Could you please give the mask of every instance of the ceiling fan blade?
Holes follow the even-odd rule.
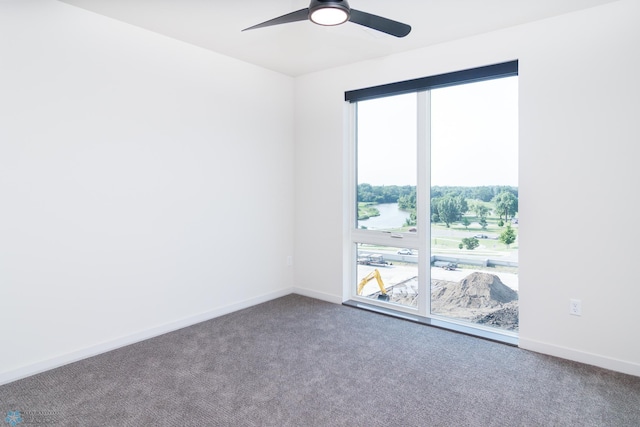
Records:
[[[241,31],[243,31],[266,27],[300,21],[307,20],[308,18],[309,10],[310,9],[306,8],[272,19],[264,22],[245,29]]]
[[[411,30],[411,26],[403,23],[368,13],[352,9],[350,11],[350,17],[349,21],[373,29],[398,37],[405,37]]]

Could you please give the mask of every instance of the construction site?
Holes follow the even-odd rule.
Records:
[[[518,277],[516,272],[488,267],[480,268],[476,266],[463,266],[447,262],[431,266],[430,303],[430,314],[475,323],[510,331],[518,331]],[[385,263],[380,256],[374,263],[360,262],[358,266],[358,282],[357,294],[363,297],[407,307],[418,307],[418,269],[416,263],[405,263],[399,262]]]

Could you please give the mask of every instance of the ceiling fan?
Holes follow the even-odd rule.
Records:
[[[372,14],[353,9],[349,7],[347,0],[311,0],[308,8],[302,9],[264,22],[242,30],[243,31],[306,20],[309,20],[319,25],[328,26],[340,25],[348,21],[379,31],[398,37],[405,37],[411,30],[411,26],[403,23]]]

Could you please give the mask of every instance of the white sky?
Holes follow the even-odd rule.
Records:
[[[432,112],[431,117],[431,185],[451,186],[518,185],[518,121],[517,76],[456,86],[431,91]],[[416,94],[409,94],[358,102],[358,183],[368,183],[374,185],[416,185],[416,138],[417,133]]]

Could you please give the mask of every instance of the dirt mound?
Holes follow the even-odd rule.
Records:
[[[479,272],[473,272],[465,277],[459,282],[431,279],[431,313],[512,331],[518,331],[518,293],[502,283],[499,277],[491,273]],[[387,288],[387,296],[390,302],[406,306],[417,307],[418,287],[418,281],[416,277]],[[369,296],[374,299],[380,297],[380,291]]]
[[[474,272],[464,278],[459,283],[451,282],[447,282],[432,293],[432,307],[439,311],[438,308],[443,309],[455,307],[458,308],[477,309],[484,308],[495,308],[502,307],[502,305],[518,299],[518,293],[502,283],[498,276],[488,273],[478,272]]]
[[[508,330],[518,330],[519,320],[517,303],[513,302],[508,304],[504,307],[493,312],[482,316],[474,320],[475,323],[482,324],[489,326],[497,327]]]

